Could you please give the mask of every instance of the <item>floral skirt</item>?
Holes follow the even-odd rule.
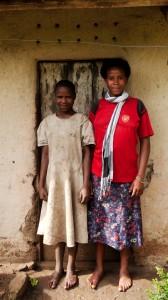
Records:
[[[102,243],[110,246],[117,250],[121,250],[125,248],[134,247],[138,247],[142,246],[142,221],[141,214],[140,197],[131,197],[129,191],[131,183],[111,183],[111,188],[107,196],[99,200],[100,186],[100,178],[94,175],[92,176],[93,190],[93,197],[90,201],[88,205],[88,225],[89,241],[94,242]]]

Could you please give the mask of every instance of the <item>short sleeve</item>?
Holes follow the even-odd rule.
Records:
[[[48,145],[47,130],[47,126],[45,118],[40,124],[37,131],[37,143],[39,147],[42,146]]]
[[[95,143],[94,135],[93,130],[92,124],[88,118],[86,117],[84,117],[82,124],[82,146],[90,145],[94,145]]]
[[[145,111],[140,117],[140,125],[138,131],[139,138],[143,138],[152,136],[153,135],[154,135],[153,129],[151,123],[147,110],[145,110]]]

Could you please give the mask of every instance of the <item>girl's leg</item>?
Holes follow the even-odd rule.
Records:
[[[91,288],[96,289],[96,288],[100,281],[103,275],[104,269],[104,260],[105,250],[105,246],[103,244],[99,243],[97,243],[96,256],[96,267],[93,273],[89,276],[88,280],[91,286]]]
[[[78,284],[78,278],[76,274],[76,267],[75,265],[76,261],[76,257],[78,248],[78,244],[77,243],[75,247],[68,247],[68,258],[66,274],[65,283],[64,287],[65,289],[69,289],[73,287]]]
[[[55,257],[56,261],[55,270],[53,274],[52,278],[49,283],[49,287],[53,289],[56,288],[60,280],[64,274],[63,263],[65,248],[65,243],[61,242],[63,243],[58,243],[56,246],[55,253]]]
[[[120,276],[119,283],[119,291],[123,292],[130,288],[132,284],[132,280],[129,273],[128,266],[129,262],[130,250],[125,248],[126,249],[121,250],[120,255],[120,273],[119,278]]]

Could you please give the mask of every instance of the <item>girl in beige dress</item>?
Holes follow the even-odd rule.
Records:
[[[63,266],[63,261],[65,245],[67,245],[68,251],[68,258],[65,282],[65,289],[73,288],[78,283],[78,279],[75,270],[75,263],[77,251],[77,243],[88,243],[87,222],[87,211],[86,204],[89,198],[90,192],[89,178],[90,176],[90,145],[94,145],[94,137],[91,123],[85,115],[77,113],[73,110],[73,106],[75,98],[75,87],[72,82],[65,80],[61,80],[56,84],[55,91],[56,97],[54,101],[57,108],[57,112],[43,119],[38,129],[37,135],[38,137],[38,146],[42,146],[42,153],[39,183],[39,193],[40,197],[43,201],[39,225],[38,229],[38,233],[43,235],[43,243],[47,245],[55,245],[56,264],[53,276],[49,283],[50,288],[56,288],[60,280],[64,273]]]

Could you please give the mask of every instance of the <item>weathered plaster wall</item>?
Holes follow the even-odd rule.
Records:
[[[12,255],[17,256],[25,255],[29,248],[28,244],[23,241],[24,236],[21,233],[21,226],[25,223],[28,212],[32,207],[33,190],[32,181],[35,173],[34,168],[34,157],[35,141],[34,137],[35,115],[34,95],[36,78],[34,61],[24,59],[26,58],[24,49],[19,50],[14,47],[1,47],[0,52],[0,60],[1,104],[0,108],[1,112],[1,125],[0,136],[1,144],[0,167],[0,181],[1,199],[0,228],[1,244],[2,246],[0,254],[2,257],[8,255],[12,260]],[[32,236],[24,237],[32,242]]]
[[[168,125],[167,116],[168,104],[167,100],[168,58],[168,48],[159,46],[167,46],[168,27],[166,12],[162,13],[158,8],[141,8],[137,9],[97,10],[78,11],[66,12],[66,18],[64,11],[36,12],[1,13],[0,20],[0,119],[1,126],[0,135],[1,146],[0,157],[0,190],[1,200],[0,217],[0,258],[10,260],[29,260],[36,257],[36,238],[35,234],[38,211],[38,204],[32,183],[36,173],[35,155],[36,143],[35,131],[36,121],[36,108],[35,104],[36,86],[36,64],[38,60],[76,60],[101,58],[115,56],[122,56],[129,60],[132,67],[132,74],[129,84],[129,91],[143,100],[149,109],[155,132],[152,142],[151,160],[153,164],[154,172],[151,181],[142,198],[142,203],[145,243],[144,249],[136,252],[136,257],[139,262],[165,262],[168,248],[168,226],[167,213],[168,203],[167,199],[168,189],[167,181],[168,173],[168,137],[166,130]],[[77,24],[81,24],[78,29]]]

